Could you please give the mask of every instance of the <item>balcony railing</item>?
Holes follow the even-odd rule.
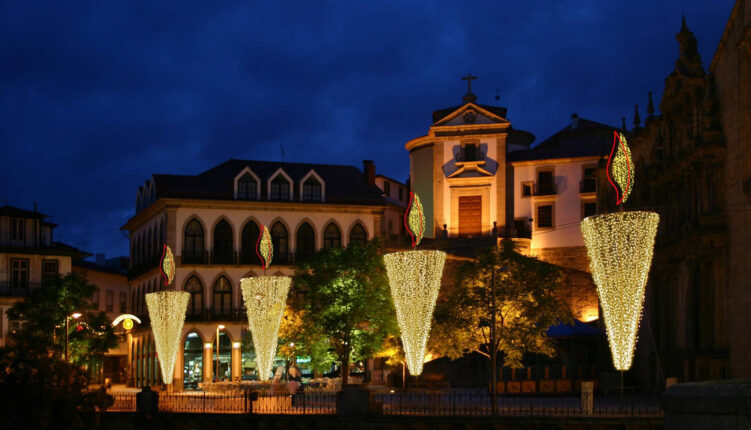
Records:
[[[200,252],[186,251],[184,250],[182,256],[182,264],[209,265],[255,265],[260,266],[260,261],[254,250],[242,252],[229,252],[215,253],[204,251]],[[293,253],[287,253],[275,252],[273,256],[273,263],[278,265],[283,264],[293,264],[295,260]]]
[[[181,260],[182,264],[208,264],[208,252],[201,250],[183,250],[181,256]]]
[[[43,285],[40,283],[33,283],[17,284],[10,281],[0,281],[0,296],[20,297],[24,297],[29,295],[32,290],[40,288]]]
[[[533,189],[533,196],[540,196],[557,195],[557,188],[556,184],[552,183],[535,183]]]

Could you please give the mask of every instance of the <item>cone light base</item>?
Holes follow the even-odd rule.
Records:
[[[412,375],[421,375],[433,312],[441,283],[441,279],[446,257],[446,253],[442,251],[430,250],[412,250],[383,255],[395,306],[408,368]]]
[[[631,367],[643,305],[648,274],[651,265],[655,237],[660,217],[655,212],[627,211],[587,217],[582,221],[581,227],[590,260],[590,266],[602,309],[614,366],[617,370],[624,371]]]
[[[288,294],[291,284],[291,278],[284,276],[264,276],[264,277],[241,278],[241,287],[256,354],[256,359],[258,364],[259,380],[264,381],[268,380],[271,372],[276,351],[280,324],[284,311]]]
[[[162,373],[162,379],[165,384],[171,384],[173,379],[175,362],[180,345],[181,336],[190,293],[183,291],[163,291],[146,294],[145,298],[150,318],[151,326]]]

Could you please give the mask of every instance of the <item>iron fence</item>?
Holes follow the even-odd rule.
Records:
[[[257,397],[253,400],[253,414],[296,414],[312,415],[333,414],[337,414],[337,391],[313,391],[311,392],[302,392],[295,395],[267,393],[258,393]]]
[[[595,397],[592,414],[587,414],[582,405],[581,397],[576,396],[560,397],[519,397],[499,396],[496,405],[497,414],[501,416],[573,416],[656,417],[663,416],[658,397],[638,396],[618,397],[620,396]],[[491,397],[487,392],[481,391],[446,390],[440,391],[375,392],[372,399],[374,403],[373,409],[387,415],[459,416],[466,415],[491,415],[492,411]]]
[[[125,393],[123,394],[110,394],[113,398],[114,402],[107,410],[109,412],[134,412],[137,410],[136,405],[136,393]]]

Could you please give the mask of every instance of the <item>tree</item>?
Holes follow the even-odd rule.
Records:
[[[301,304],[295,304],[294,302],[287,306],[280,326],[279,345],[277,355],[284,358],[289,362],[295,361],[297,357],[310,357],[311,361],[305,366],[317,372],[326,372],[336,362],[336,358],[329,349],[329,343],[321,330],[310,324],[309,312],[301,308]]]
[[[374,356],[381,348],[386,336],[397,333],[395,313],[385,270],[376,243],[370,242],[365,245],[353,244],[344,249],[338,248],[326,249],[298,265],[294,280],[295,289],[303,293],[302,310],[306,311],[308,321],[306,325],[314,333],[320,333],[323,342],[315,342],[316,346],[334,354],[342,369],[342,385],[347,384],[351,362]]]
[[[553,341],[547,335],[547,329],[555,324],[571,322],[571,312],[558,293],[562,286],[562,276],[558,267],[515,252],[511,243],[504,243],[502,247],[493,247],[481,252],[476,261],[469,262],[459,269],[457,287],[449,293],[447,299],[440,301],[436,307],[434,328],[431,335],[432,349],[454,360],[471,351],[477,352],[491,359],[492,392],[495,396],[496,355],[502,352],[505,367],[521,368],[524,354],[531,353],[553,357],[556,353]]]
[[[54,279],[49,285],[33,290],[26,300],[16,303],[8,312],[9,318],[25,321],[19,335],[25,339],[37,338],[36,342],[50,345],[62,358],[66,344],[65,322],[68,317],[68,345],[70,361],[76,364],[93,368],[101,363],[107,350],[116,346],[118,341],[110,322],[105,313],[96,311],[90,300],[93,294],[98,288],[79,275],[71,273]],[[74,319],[69,317],[75,313],[80,313],[81,317]]]
[[[26,300],[15,305],[8,311],[9,318],[24,320],[22,328],[11,335],[7,347],[0,349],[0,401],[3,405],[5,412],[0,419],[0,428],[96,428],[98,418],[97,411],[107,409],[112,403],[112,399],[104,390],[92,391],[88,390],[88,373],[83,365],[91,366],[100,362],[105,351],[118,343],[105,313],[94,313],[87,300],[97,288],[76,275],[69,275],[57,278],[51,285],[34,290]],[[71,361],[63,360],[65,318],[75,312],[84,314],[70,326]]]

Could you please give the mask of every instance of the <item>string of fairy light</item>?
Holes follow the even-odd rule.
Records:
[[[602,309],[614,365],[617,370],[626,370],[631,367],[643,305],[647,280],[653,254],[653,245],[660,217],[654,212],[627,211],[585,218],[581,225],[590,260],[593,279],[596,285]]]
[[[151,327],[162,373],[162,378],[165,384],[170,384],[173,378],[175,362],[180,345],[180,341],[190,293],[183,291],[163,291],[146,294],[145,298],[151,322]]]
[[[412,376],[421,374],[431,322],[433,312],[440,288],[443,269],[446,257],[446,252],[434,250],[413,250],[387,254],[383,257],[396,310],[407,365]]]
[[[279,329],[292,279],[285,276],[263,276],[263,277],[241,278],[241,288],[257,358],[259,380],[264,381],[269,379],[277,346]]]

